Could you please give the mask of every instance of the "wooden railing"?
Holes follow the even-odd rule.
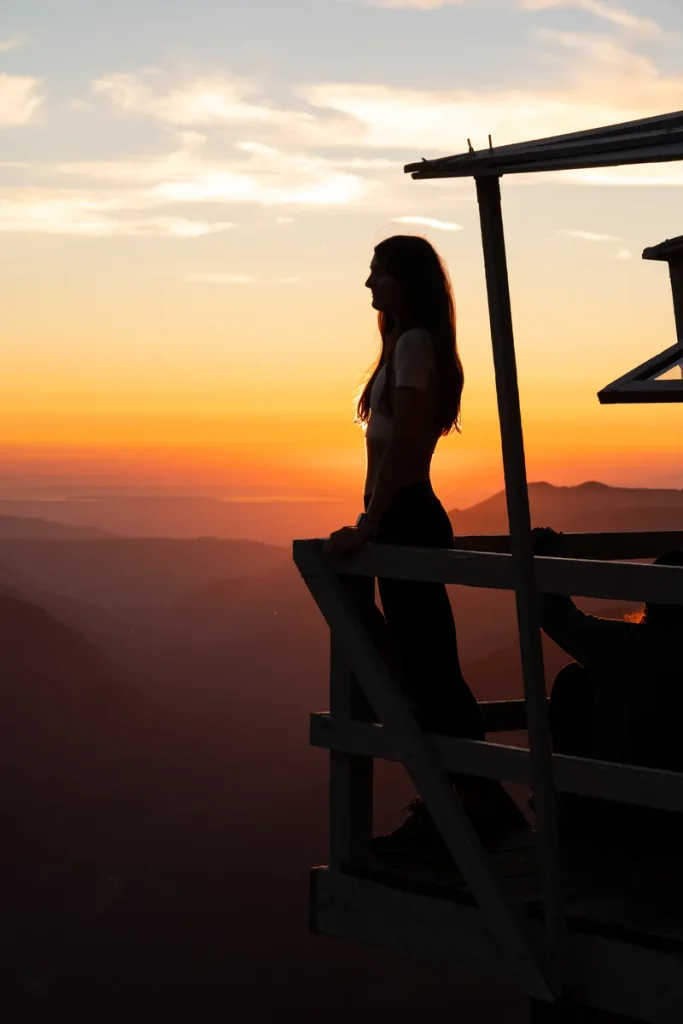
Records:
[[[548,951],[533,944],[523,919],[505,895],[477,835],[463,811],[449,781],[449,772],[538,785],[538,770],[526,748],[426,734],[419,729],[408,706],[354,608],[342,578],[348,575],[398,578],[514,591],[518,586],[513,556],[504,552],[510,538],[454,538],[463,547],[444,550],[368,545],[352,554],[332,559],[326,556],[322,540],[295,541],[294,560],[331,630],[331,670],[330,713],[311,716],[311,743],[330,751],[330,865],[340,871],[369,861],[372,832],[372,786],[374,757],[403,763],[487,920],[494,936],[530,994],[552,1001],[558,989]],[[596,560],[600,547],[611,559],[650,558],[683,546],[683,532],[564,535],[561,549],[584,557],[533,557],[533,582],[538,592],[683,605],[683,567],[659,566],[622,561]],[[547,760],[549,777],[542,780],[548,789],[674,811],[683,811],[683,774],[554,754]],[[528,701],[505,701],[483,706],[490,731],[525,728]],[[362,690],[382,725],[363,720],[357,709],[368,706],[358,698]],[[498,551],[482,550],[483,546],[498,547]]]

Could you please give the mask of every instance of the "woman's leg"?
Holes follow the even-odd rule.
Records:
[[[484,730],[477,702],[466,683],[460,665],[454,619],[445,584],[381,578],[378,583],[389,639],[403,670],[405,682],[415,701],[417,718],[424,729],[454,736],[483,739]],[[429,485],[425,483],[405,488],[382,519],[376,539],[377,543],[427,547],[452,547],[453,534],[448,516]]]
[[[379,579],[379,589],[389,636],[404,669],[407,684],[415,696],[416,718],[423,729],[447,735],[483,740],[485,735],[480,709],[464,678],[459,661],[456,629],[447,590],[443,584],[389,579]],[[386,517],[377,536],[377,542],[428,547],[453,547],[452,524],[429,484],[404,491]],[[526,820],[499,781],[452,774],[451,779],[466,810],[483,838],[489,839],[509,830],[526,824]]]
[[[466,683],[459,662],[456,629],[446,588],[443,584],[390,579],[379,579],[379,590],[391,644],[402,667],[408,690],[414,700],[416,717],[423,729],[453,736],[484,739],[484,730],[480,712],[476,700]]]

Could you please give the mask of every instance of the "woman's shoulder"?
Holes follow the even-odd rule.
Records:
[[[434,359],[434,346],[432,336],[429,331],[421,327],[415,327],[404,332],[396,339],[396,360],[421,358],[430,362]]]
[[[432,335],[426,328],[420,327],[415,327],[407,330],[401,333],[398,338],[396,344],[403,346],[425,346],[433,344]]]

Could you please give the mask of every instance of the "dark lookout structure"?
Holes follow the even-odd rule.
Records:
[[[564,537],[564,558],[534,557],[500,191],[502,175],[683,159],[683,111],[628,123],[408,165],[413,178],[473,177],[479,203],[510,536],[454,538],[454,549],[441,551],[368,546],[350,558],[335,561],[324,556],[321,540],[295,541],[294,559],[331,630],[330,712],[311,716],[311,743],[330,750],[330,864],[311,871],[311,927],[318,932],[444,960],[457,969],[514,983],[532,998],[534,1020],[639,1020],[667,1024],[683,1020],[683,874],[677,857],[664,850],[644,856],[559,843],[555,807],[555,790],[679,812],[683,811],[683,774],[552,754],[548,727],[546,691],[537,602],[538,591],[607,598],[683,604],[683,568],[637,564],[626,559],[649,559],[683,543],[681,533],[579,534]],[[524,700],[482,704],[488,733],[528,729],[529,749],[425,734],[419,729],[338,581],[341,573],[425,579],[515,592],[524,683]],[[428,871],[380,863],[371,856],[373,758],[402,762],[433,817],[455,863]],[[483,848],[447,781],[449,771],[531,784],[535,794],[536,831],[534,841],[490,855]],[[605,387],[598,396],[601,402],[683,401],[683,381],[666,375],[683,361],[683,239],[673,239],[645,251],[644,257],[669,262],[677,329],[677,343]],[[372,705],[381,725],[361,720],[361,690]]]

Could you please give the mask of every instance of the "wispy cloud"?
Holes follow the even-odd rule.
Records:
[[[538,175],[539,179],[601,187],[661,187],[665,186],[676,187],[683,187],[683,165],[679,162],[669,162],[665,163],[606,168],[591,168],[560,172],[550,175]]]
[[[0,230],[91,235],[155,235],[174,238],[192,238],[229,230],[237,207],[263,206],[286,218],[291,210],[368,205],[392,215],[403,179],[400,165],[408,159],[465,150],[468,136],[479,147],[491,132],[494,145],[636,118],[679,107],[683,88],[683,74],[660,71],[650,56],[633,50],[621,37],[545,30],[540,38],[563,75],[555,87],[481,90],[398,88],[376,83],[324,82],[299,86],[273,103],[261,84],[225,75],[207,75],[175,82],[164,72],[101,76],[94,85],[93,105],[124,119],[149,119],[162,126],[175,141],[165,151],[110,159],[70,160],[53,167],[31,168],[31,174],[57,174],[70,188],[50,186],[0,189]],[[649,166],[558,172],[550,180],[590,186],[683,185],[681,164]],[[0,124],[24,124],[32,119],[43,97],[38,79],[0,74]],[[438,219],[438,209],[426,207],[421,217],[402,221],[437,230],[456,231],[460,226]]]
[[[648,55],[637,52],[610,36],[545,30],[538,36],[547,46],[547,57],[564,70],[565,83],[540,89],[499,89],[487,91],[403,89],[376,84],[322,83],[302,88],[301,93],[313,107],[343,114],[355,125],[356,145],[368,147],[403,147],[427,155],[465,151],[467,138],[472,138],[475,148],[486,145],[488,132],[492,134],[494,145],[563,133],[648,116],[680,107],[683,90],[683,74],[661,72]],[[337,123],[341,141],[348,122]]]
[[[232,158],[218,159],[207,156],[204,150],[205,136],[184,133],[180,137],[180,148],[160,156],[119,161],[88,161],[63,164],[59,168],[62,173],[92,179],[145,186],[143,197],[151,204],[201,203],[322,206],[343,204],[362,198],[374,187],[374,181],[338,168],[334,160],[295,152],[284,152],[274,147],[252,142],[239,142],[235,147],[236,153]]]
[[[427,10],[433,10],[449,6],[462,6],[468,0],[365,0],[367,6],[371,6],[385,8]]]
[[[374,180],[338,169],[334,161],[298,153],[287,153],[255,143],[238,143],[231,158],[217,159],[204,152],[205,137],[181,132],[177,149],[158,155],[111,161],[78,161],[58,165],[56,172],[79,183],[72,188],[8,187],[0,190],[0,231],[38,231],[94,235],[156,234],[169,237],[188,238],[229,230],[235,223],[225,217],[225,206],[308,207],[338,206],[364,198],[375,186]],[[187,208],[201,205],[207,212],[199,219],[186,215]],[[280,223],[291,223],[292,217],[282,216]]]
[[[444,231],[451,232],[463,230],[462,226],[454,222],[449,222],[434,218],[422,216],[401,216],[393,219],[393,222],[402,224],[423,226]]]
[[[592,243],[612,243],[621,241],[620,237],[609,234],[599,233],[577,229],[566,229],[559,232],[560,235]],[[617,249],[615,258],[618,260],[629,260],[633,258],[633,254],[631,250],[623,246]]]
[[[608,242],[619,241],[618,237],[608,234],[602,234],[584,230],[572,229],[566,229],[560,232],[563,236],[570,237],[591,242]]]
[[[282,108],[259,99],[260,91],[257,83],[241,78],[224,75],[206,76],[178,83],[170,83],[160,69],[151,69],[137,74],[112,74],[96,80],[92,87],[95,94],[104,97],[121,114],[151,117],[163,123],[181,128],[227,125],[244,128],[261,126],[270,130],[279,129],[314,141],[318,127],[316,116],[308,111]]]
[[[7,53],[21,48],[27,44],[27,37],[21,33],[17,33],[12,36],[4,38],[0,38],[0,53]]]
[[[621,28],[629,29],[647,35],[662,35],[663,31],[659,25],[651,19],[636,14],[609,0],[521,0],[521,7],[526,10],[535,11],[557,8],[575,8],[609,22]]]
[[[191,273],[186,276],[186,281],[193,283],[223,284],[234,285],[249,285],[255,283],[255,278],[247,275],[213,272],[206,273]]]
[[[30,121],[43,98],[39,82],[36,78],[24,76],[17,76],[0,72],[0,126],[8,126],[25,124]]]
[[[589,15],[606,21],[622,29],[631,30],[643,35],[659,36],[663,34],[661,27],[652,19],[635,13],[613,0],[353,0],[364,6],[431,11],[453,6],[458,6],[482,9],[516,9],[527,12],[539,12],[551,9],[577,9]]]
[[[197,238],[229,230],[234,226],[232,222],[203,220],[146,211],[138,197],[122,197],[116,194],[90,193],[67,189],[44,189],[0,188],[0,232],[62,234],[98,237],[133,236],[156,236],[181,239]]]

